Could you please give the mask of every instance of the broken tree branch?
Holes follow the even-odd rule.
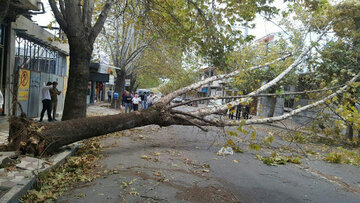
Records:
[[[335,92],[324,98],[313,103],[296,109],[288,113],[284,114],[280,116],[273,117],[260,119],[254,119],[246,120],[245,123],[241,123],[236,121],[226,121],[225,120],[224,125],[234,126],[242,124],[248,125],[257,124],[270,123],[283,120],[300,113],[308,109],[313,108],[322,104],[323,104],[330,99],[340,94],[344,93],[351,83],[355,81],[359,78],[359,74],[358,74],[352,78],[347,84]]]

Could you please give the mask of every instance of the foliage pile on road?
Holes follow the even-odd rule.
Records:
[[[301,160],[300,162],[301,157],[299,156],[294,157],[292,156],[283,156],[279,155],[275,150],[270,156],[264,156],[256,155],[256,158],[263,161],[263,163],[269,165],[273,166],[280,165],[284,165],[287,163],[301,164]]]
[[[331,163],[343,163],[353,165],[360,165],[360,151],[359,149],[347,150],[349,149],[344,149],[341,147],[336,148],[340,151],[328,153],[325,157],[324,160]]]
[[[100,153],[102,147],[97,138],[85,141],[75,154],[76,155],[69,158],[64,165],[58,167],[51,171],[43,172],[45,173],[40,174],[35,184],[35,189],[30,190],[23,198],[22,201],[27,202],[45,202],[49,201],[51,202],[57,199],[64,192],[70,187],[78,183],[85,183],[90,182],[99,177],[101,175],[94,170],[99,166],[97,162],[102,156]]]

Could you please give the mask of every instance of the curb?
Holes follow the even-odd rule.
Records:
[[[26,194],[28,190],[32,189],[33,185],[35,181],[36,177],[34,174],[32,177],[26,178],[18,183],[14,186],[0,198],[0,202],[3,203],[19,203],[22,196]],[[81,145],[82,144],[76,144],[69,147],[67,147],[61,152],[51,157],[53,159],[54,163],[54,164],[48,167],[43,169],[39,169],[39,173],[41,173],[52,169],[64,163],[67,158],[73,155],[76,151]]]

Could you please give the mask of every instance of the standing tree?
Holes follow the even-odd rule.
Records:
[[[100,10],[101,8],[100,14],[94,17],[95,1],[93,0],[49,0],[49,3],[56,19],[62,30],[66,33],[70,49],[70,64],[68,86],[64,107],[62,120],[66,120],[84,117],[86,116],[86,99],[89,76],[89,66],[92,55],[94,42],[96,38],[102,29],[113,2],[112,0],[107,0],[103,6],[99,5],[96,5],[96,9]],[[95,23],[93,23],[93,18],[97,19]]]
[[[4,20],[7,15],[10,3],[10,0],[0,0],[0,6],[1,4],[0,11],[0,24],[3,23]]]
[[[98,49],[100,49],[110,56],[112,64],[117,67],[116,72],[115,88],[114,91],[122,95],[125,89],[125,79],[131,77],[132,82],[136,81],[135,72],[139,67],[138,62],[144,50],[150,43],[151,39],[148,39],[143,29],[136,25],[136,16],[129,6],[127,1],[123,2],[118,2],[111,11],[103,29],[97,41]],[[119,101],[117,108],[121,105]],[[115,105],[114,99],[112,105]]]

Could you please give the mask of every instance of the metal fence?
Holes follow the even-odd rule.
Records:
[[[56,51],[49,48],[44,44],[37,42],[36,40],[30,39],[17,35],[16,39],[15,64],[15,71],[22,69],[30,70],[30,79],[28,100],[22,101],[18,101],[21,103],[23,110],[27,115],[28,117],[32,118],[40,116],[40,112],[42,108],[42,101],[41,88],[48,82],[58,82],[58,89],[63,92],[64,90],[64,78],[66,75],[67,65],[66,56]],[[65,95],[61,93],[58,98],[57,112],[62,112]],[[17,111],[18,115],[21,112]]]

